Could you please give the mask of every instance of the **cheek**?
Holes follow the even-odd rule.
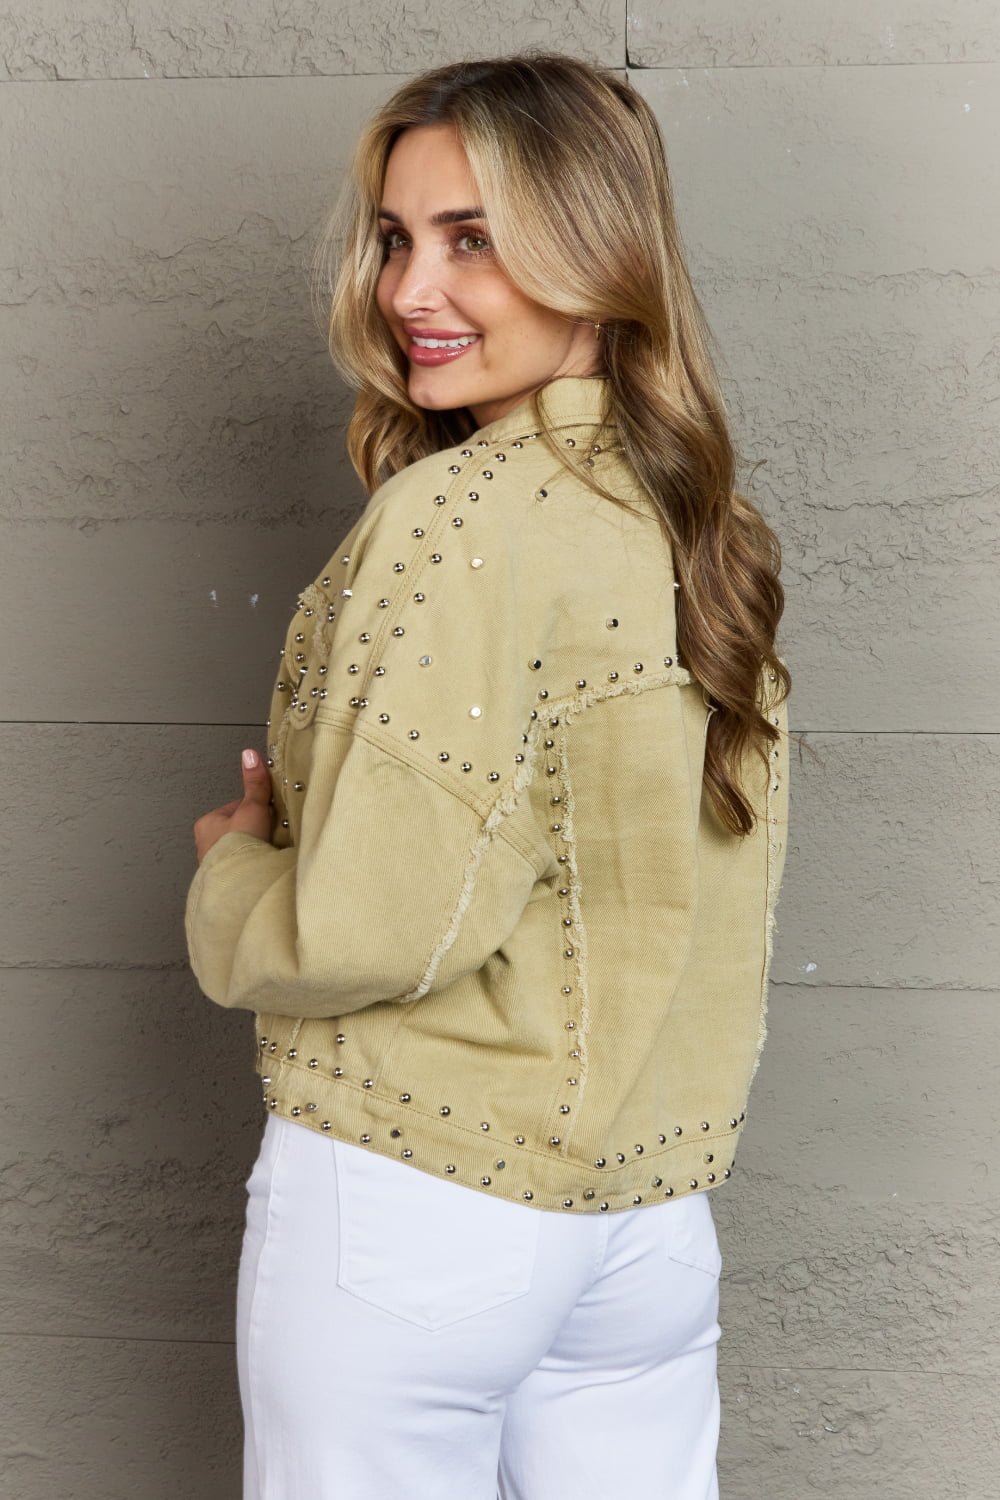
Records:
[[[376,303],[380,312],[387,322],[393,322],[393,315],[392,300],[395,280],[392,263],[387,262],[381,273],[377,284],[376,297]]]

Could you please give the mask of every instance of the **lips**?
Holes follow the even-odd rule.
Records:
[[[412,363],[423,366],[434,366],[450,363],[466,354],[468,350],[475,347],[481,339],[481,335],[466,332],[435,329],[408,329],[409,342],[407,353]]]

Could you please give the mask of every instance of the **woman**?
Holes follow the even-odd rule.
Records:
[[[782,604],[776,539],[734,485],[734,459],[701,318],[679,247],[662,144],[650,110],[624,80],[566,57],[500,59],[441,68],[404,85],[363,131],[346,200],[346,236],[332,303],[331,348],[358,388],[348,451],[372,495],[364,514],[299,602],[272,700],[267,763],[244,751],[244,796],[194,824],[200,862],[186,909],[192,967],[210,999],[255,1011],[267,1126],[252,1178],[239,1292],[238,1358],[247,1434],[245,1494],[253,1500],[371,1496],[418,1500],[707,1500],[716,1495],[718,1250],[706,1190],[728,1179],[761,1042],[771,928],[785,845],[785,669],[774,650]]]

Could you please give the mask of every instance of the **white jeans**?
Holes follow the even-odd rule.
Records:
[[[246,1432],[244,1500],[576,1500],[718,1500],[715,1466],[719,1421],[716,1363],[719,1250],[706,1193],[608,1215],[563,1215],[501,1200],[271,1116],[248,1186],[249,1202],[239,1284],[237,1353]]]

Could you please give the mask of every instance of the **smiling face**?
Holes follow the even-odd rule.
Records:
[[[554,377],[600,373],[599,346],[592,323],[580,323],[540,306],[516,288],[497,263],[466,155],[451,126],[437,125],[409,128],[396,140],[387,162],[379,222],[388,249],[377,292],[377,305],[408,361],[408,391],[415,404],[424,409],[445,410],[468,407],[479,426],[496,420]]]

